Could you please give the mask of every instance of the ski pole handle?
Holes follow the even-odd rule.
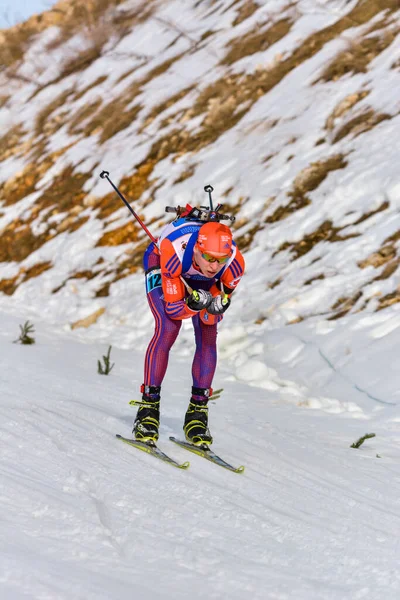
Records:
[[[193,290],[189,285],[184,279],[181,275],[180,278],[185,287],[189,293],[190,294],[194,293],[193,292]]]

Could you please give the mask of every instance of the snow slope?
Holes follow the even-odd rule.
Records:
[[[310,600],[375,598],[398,599],[400,591],[399,551],[400,487],[398,428],[400,417],[398,406],[381,404],[347,387],[348,410],[339,410],[340,404],[329,406],[315,380],[330,379],[330,391],[335,387],[338,399],[345,383],[338,372],[327,373],[309,349],[304,364],[293,365],[298,346],[299,331],[272,338],[268,358],[274,357],[279,379],[271,372],[271,389],[262,389],[234,381],[226,362],[220,365],[217,380],[225,392],[211,409],[211,425],[215,438],[214,449],[232,462],[247,465],[244,475],[235,475],[169,444],[167,435],[180,433],[186,404],[189,375],[188,361],[177,355],[172,356],[162,408],[161,447],[179,460],[191,460],[189,471],[179,471],[116,441],[114,433],[128,434],[134,413],[127,403],[141,381],[141,353],[132,350],[112,349],[115,366],[109,377],[96,374],[97,361],[105,352],[104,343],[79,344],[68,334],[57,334],[41,322],[36,328],[36,344],[30,347],[11,343],[17,336],[19,319],[1,313],[2,362],[0,495],[1,509],[1,596],[6,599],[112,599],[124,596],[149,600],[160,598],[242,598]],[[308,411],[299,401],[283,402],[285,396],[297,400],[304,395],[304,380],[314,372],[314,395]],[[356,450],[349,445],[368,431],[377,435]],[[378,353],[383,365],[390,356],[390,343]],[[381,379],[382,393],[389,391]],[[356,333],[353,342],[362,340]]]

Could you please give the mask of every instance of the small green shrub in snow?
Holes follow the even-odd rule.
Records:
[[[359,448],[364,442],[367,439],[375,437],[376,434],[374,433],[367,434],[369,433],[366,434],[357,440],[358,441],[354,443],[349,447],[354,448]]]
[[[19,338],[13,341],[15,342],[12,343],[20,343],[26,345],[30,345],[35,343],[35,340],[30,334],[34,333],[34,325],[32,324],[28,321],[26,321],[24,325],[19,325],[21,332]]]
[[[104,375],[108,375],[111,371],[114,366],[114,362],[110,367],[110,355],[112,347],[110,344],[107,354],[107,355],[103,356],[104,366],[104,368],[99,359],[98,362],[98,373]]]

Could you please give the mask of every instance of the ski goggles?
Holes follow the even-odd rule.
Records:
[[[229,260],[230,256],[229,254],[228,256],[216,257],[206,253],[202,253],[202,258],[211,263],[216,262],[220,263],[218,264],[223,264],[227,262]]]

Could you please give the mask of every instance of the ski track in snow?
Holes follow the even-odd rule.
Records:
[[[67,335],[53,334],[42,324],[35,347],[12,344],[18,318],[2,315],[1,353],[3,358],[0,438],[2,449],[0,467],[1,590],[3,598],[108,599],[128,594],[148,600],[170,597],[210,598],[347,599],[370,597],[397,599],[400,591],[399,553],[400,491],[399,446],[386,436],[386,424],[379,412],[379,435],[356,451],[348,446],[365,431],[348,413],[328,415],[280,401],[273,392],[224,380],[224,394],[210,409],[215,451],[234,464],[246,464],[244,475],[232,474],[167,442],[169,434],[180,434],[187,397],[182,379],[182,358],[172,360],[168,381],[182,381],[182,392],[166,393],[162,408],[161,448],[179,460],[191,460],[189,471],[181,472],[115,440],[115,433],[129,434],[134,413],[127,404],[140,378],[133,366],[141,361],[135,351],[113,350],[116,365],[110,377],[98,376],[96,359],[104,352],[99,344],[80,344]],[[377,447],[384,457],[376,459]]]

